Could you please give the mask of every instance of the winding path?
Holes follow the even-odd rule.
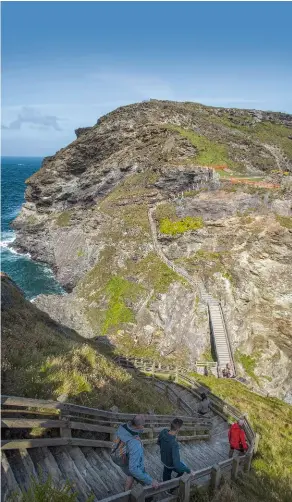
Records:
[[[230,343],[222,309],[220,302],[210,295],[207,292],[204,285],[201,281],[190,276],[185,269],[175,264],[166,257],[159,243],[154,216],[157,206],[166,202],[162,200],[148,210],[148,215],[152,238],[154,248],[157,254],[164,263],[179,275],[183,277],[188,283],[196,294],[199,293],[200,298],[203,303],[207,304],[211,331],[217,356],[218,367],[225,368],[228,363],[234,376],[236,373],[231,344]]]

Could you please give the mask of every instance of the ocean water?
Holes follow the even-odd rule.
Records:
[[[56,281],[50,268],[44,265],[31,260],[30,256],[18,253],[9,248],[9,244],[15,239],[15,235],[10,225],[11,221],[17,216],[24,201],[25,184],[25,180],[41,167],[42,158],[30,157],[1,157],[1,270],[6,273],[15,281],[25,294],[28,299],[32,299],[39,294],[63,294],[64,292],[60,284]]]

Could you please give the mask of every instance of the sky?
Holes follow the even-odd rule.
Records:
[[[260,109],[292,113],[292,2],[87,2],[1,2],[2,44],[2,155],[17,156],[42,156],[51,155],[75,139],[74,129],[94,125],[99,117],[118,107],[151,98],[184,101],[193,101],[215,106]]]

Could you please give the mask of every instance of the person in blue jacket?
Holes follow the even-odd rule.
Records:
[[[163,475],[163,481],[171,480],[172,473],[173,471],[177,473],[177,477],[181,476],[185,473],[191,473],[191,471],[180,459],[179,446],[176,437],[183,424],[183,420],[176,418],[171,422],[170,430],[166,429],[162,430],[159,435],[157,444],[160,446],[161,460],[164,466]]]
[[[156,489],[159,487],[159,483],[155,480],[145,471],[144,462],[144,448],[140,436],[143,432],[145,424],[145,417],[142,415],[137,415],[129,423],[119,426],[116,435],[116,443],[117,445],[116,450],[123,448],[125,452],[125,461],[120,463],[119,464],[122,469],[127,476],[125,490],[126,491],[131,489],[134,481],[135,480],[145,485],[149,485]]]

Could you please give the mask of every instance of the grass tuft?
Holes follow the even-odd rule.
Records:
[[[69,226],[71,218],[69,211],[64,211],[63,213],[59,214],[57,218],[56,219],[56,224],[60,227],[64,227]]]
[[[160,222],[159,228],[161,233],[169,235],[174,235],[181,234],[188,231],[192,230],[196,230],[200,229],[204,227],[203,221],[201,217],[192,217],[188,216],[180,220],[172,221],[168,218],[162,219]]]
[[[288,217],[279,215],[276,215],[276,219],[280,224],[283,227],[290,229],[292,229],[292,217]]]

